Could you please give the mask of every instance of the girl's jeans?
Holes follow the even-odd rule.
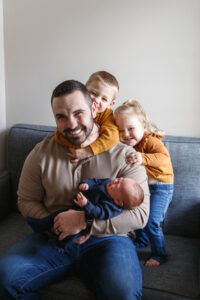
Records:
[[[148,222],[144,229],[140,229],[135,231],[136,237],[135,244],[137,248],[145,247],[151,243],[151,258],[155,259],[161,263],[165,262],[167,259],[167,255],[165,251],[165,244],[163,232],[161,226],[161,222],[163,221],[169,205],[172,199],[174,185],[160,182],[159,183],[151,184],[149,185],[150,193],[150,214]]]
[[[107,299],[112,300],[132,300],[141,299],[142,289],[142,279],[141,270],[135,247],[132,241],[128,237],[114,235],[106,237],[96,237],[92,236],[83,245],[72,244],[67,247],[65,253],[61,254],[48,243],[48,238],[45,234],[35,233],[18,243],[8,250],[0,259],[0,299],[24,299],[35,300],[41,299],[37,291],[42,288],[67,276],[72,271],[82,279],[94,292],[97,298],[101,300]]]

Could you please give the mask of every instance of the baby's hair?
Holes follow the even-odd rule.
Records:
[[[105,71],[97,71],[91,75],[86,83],[86,87],[88,87],[91,83],[95,81],[99,81],[106,85],[110,86],[116,90],[115,95],[115,97],[119,90],[119,85],[117,79],[111,74]]]
[[[140,185],[136,182],[132,184],[132,190],[131,194],[127,195],[125,195],[125,199],[123,207],[125,209],[132,209],[137,206],[138,206],[142,203],[144,198],[144,194],[143,190]]]
[[[136,100],[128,100],[123,103],[123,104],[116,108],[116,109],[114,112],[115,119],[118,114],[136,114],[141,122],[145,125],[147,132],[153,133],[158,135],[162,138],[165,134],[165,132],[157,127],[148,117],[142,107],[140,103]]]

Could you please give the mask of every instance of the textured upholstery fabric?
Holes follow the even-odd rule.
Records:
[[[166,248],[169,255],[169,261],[158,268],[152,268],[144,267],[143,263],[151,252],[149,248],[139,250],[139,255],[143,272],[143,300],[195,300],[200,299],[200,194],[200,138],[189,138],[166,136],[164,142],[170,152],[175,174],[175,189],[173,199],[168,210],[166,218],[163,225],[166,239]],[[35,144],[39,142],[47,135],[53,135],[54,127],[30,125],[24,124],[17,124],[10,130],[8,140],[8,165],[10,180],[7,172],[0,175],[0,216],[4,217],[0,222],[0,255],[15,243],[23,238],[32,232],[21,215],[16,212],[11,213],[5,217],[10,209],[11,200],[16,211],[16,191],[20,174],[24,160]],[[48,287],[41,291],[42,299],[47,300],[95,300],[94,296],[78,278],[71,277]],[[8,200],[10,188],[12,188],[12,195]]]
[[[164,291],[170,293],[187,297],[197,297],[200,293],[200,289],[198,277],[199,272],[198,268],[199,268],[200,240],[196,239],[189,238],[169,235],[165,235],[166,243],[166,249],[169,256],[169,261],[158,268],[145,267],[143,264],[149,256],[150,252],[149,248],[142,249],[138,251],[141,264],[143,271],[143,287],[148,288],[154,289],[158,291]]]
[[[6,171],[0,173],[0,219],[7,215],[7,213],[11,210],[11,206],[10,187],[11,189],[10,182],[9,173]]]
[[[16,193],[20,176],[24,161],[27,156],[36,144],[42,140],[45,136],[53,134],[55,129],[54,127],[34,125],[18,124],[11,128],[8,137],[8,172],[9,170],[11,180],[13,197],[12,196],[13,206],[16,211],[17,194]]]
[[[200,237],[200,138],[167,137],[164,140],[164,141],[170,153],[173,165],[175,176],[175,185],[173,199],[168,210],[164,223],[164,232],[169,234],[176,235],[186,236],[191,237]]]

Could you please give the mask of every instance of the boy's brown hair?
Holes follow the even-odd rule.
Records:
[[[86,87],[87,87],[94,81],[99,81],[103,83],[104,85],[108,85],[112,87],[116,90],[115,94],[115,98],[119,90],[119,85],[117,79],[111,74],[105,71],[97,71],[91,75],[86,83]]]

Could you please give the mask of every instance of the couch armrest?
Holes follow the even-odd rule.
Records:
[[[7,215],[12,209],[11,200],[11,190],[9,174],[7,171],[2,171],[4,172],[0,172],[0,219],[1,219]]]

